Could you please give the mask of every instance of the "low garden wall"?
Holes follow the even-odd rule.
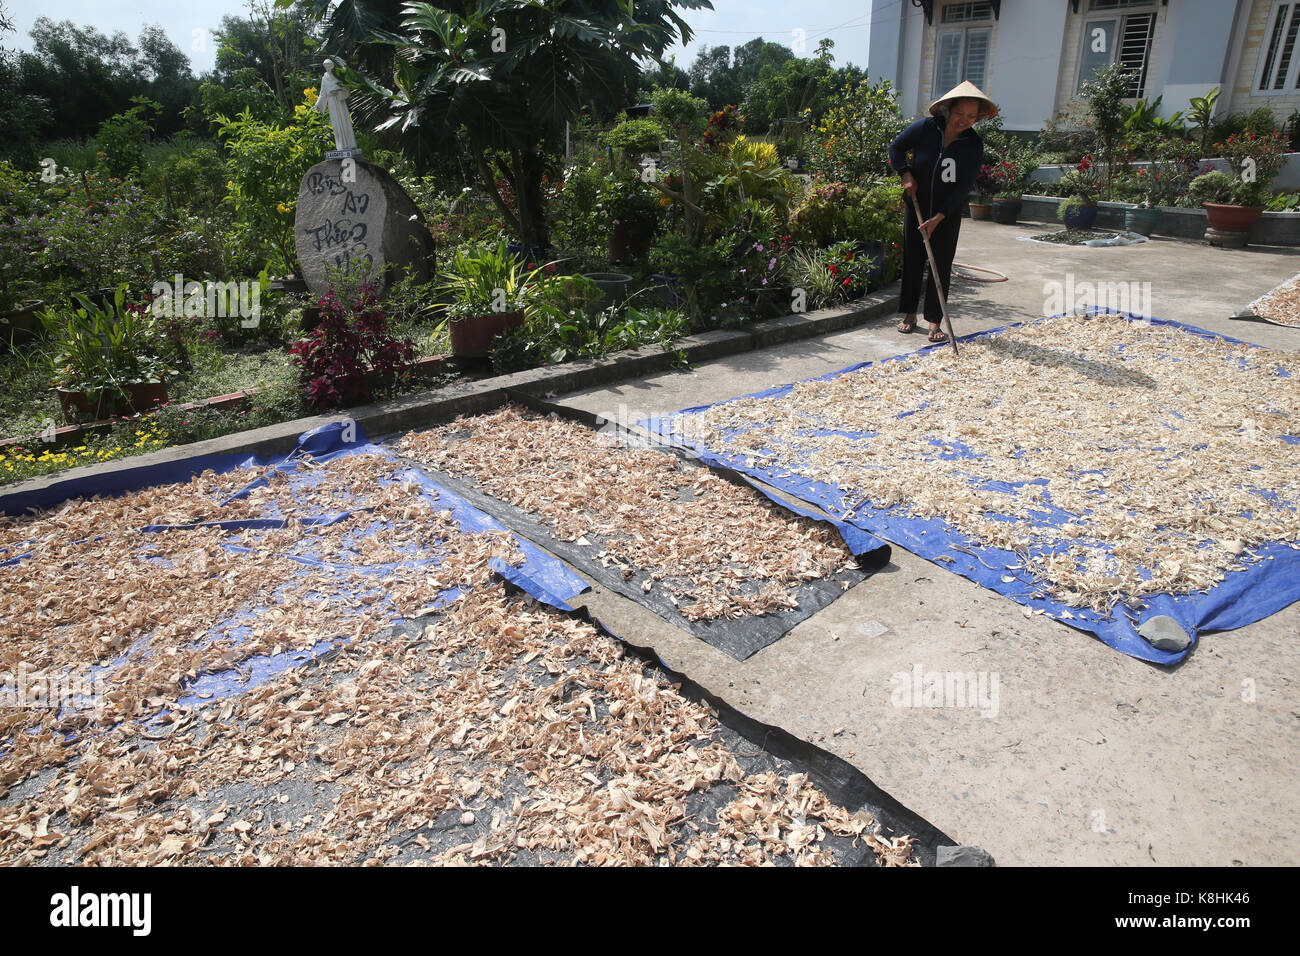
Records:
[[[1260,221],[1248,231],[1248,243],[1258,245],[1300,246],[1300,212],[1265,212]],[[1205,210],[1164,206],[1153,235],[1202,240],[1208,224]],[[1021,220],[1057,223],[1056,209],[1061,201],[1059,197],[1023,195]],[[1125,210],[1129,204],[1110,202],[1099,202],[1096,227],[1123,229]]]
[[[1280,191],[1293,191],[1300,190],[1300,153],[1284,153],[1282,168],[1272,182],[1273,188]],[[1031,176],[1031,181],[1051,183],[1059,182],[1065,173],[1076,167],[1067,164],[1057,165],[1039,166]],[[1229,171],[1227,161],[1221,158],[1212,158],[1201,161],[1204,165],[1225,172]],[[1128,165],[1134,168],[1140,169],[1152,165],[1147,161],[1137,161]]]

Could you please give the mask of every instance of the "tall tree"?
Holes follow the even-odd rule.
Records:
[[[43,124],[48,114],[47,104],[37,96],[26,91],[23,87],[19,56],[0,43],[0,128],[4,133],[0,138],[0,160],[7,160],[20,165],[31,166],[36,162],[36,144]],[[6,33],[15,32],[14,24],[2,1],[0,0],[0,41]]]
[[[232,115],[247,107],[257,116],[267,119],[289,117],[302,98],[302,88],[317,84],[320,78],[319,33],[311,0],[273,4],[267,0],[249,0],[247,17],[224,16],[215,34],[218,47],[214,70],[204,85],[203,98],[205,112],[209,115]]]

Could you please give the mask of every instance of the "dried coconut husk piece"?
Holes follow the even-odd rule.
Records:
[[[1248,306],[1246,311],[1281,324],[1294,327],[1300,327],[1300,273],[1257,299]]]

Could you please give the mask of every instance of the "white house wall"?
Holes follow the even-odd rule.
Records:
[[[1241,4],[1225,0],[1177,0],[1166,7],[1161,54],[1158,65],[1148,75],[1147,100],[1162,97],[1160,114],[1168,119],[1175,111],[1188,111],[1191,97],[1203,96],[1211,89],[1222,84],[1231,56],[1236,9]]]
[[[1011,130],[1038,130],[1054,112],[1056,90],[1050,79],[1056,76],[1062,53],[1062,37],[1069,8],[1068,3],[1045,3],[1034,0],[1004,0],[1000,18],[997,24],[987,92],[1001,108],[1004,128]]]

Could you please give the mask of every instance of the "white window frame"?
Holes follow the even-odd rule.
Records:
[[[1083,82],[1082,69],[1085,58],[1085,51],[1091,40],[1090,26],[1110,20],[1118,22],[1108,65],[1116,65],[1120,54],[1126,19],[1134,15],[1152,15],[1151,42],[1146,52],[1146,60],[1143,66],[1144,72],[1150,69],[1151,55],[1154,50],[1154,36],[1160,9],[1154,0],[1144,0],[1120,6],[1096,8],[1093,0],[1083,20],[1073,88],[1075,97],[1080,95],[1080,89]],[[1138,95],[1124,98],[1134,103],[1145,97],[1145,82]]]
[[[1264,68],[1269,52],[1268,48],[1282,8],[1286,8],[1292,17],[1299,15],[1295,10],[1299,4],[1293,0],[1274,0],[1265,24],[1265,34],[1261,44],[1249,95],[1259,97],[1272,97],[1300,92],[1300,36],[1292,48],[1291,57],[1282,88],[1260,89],[1261,84],[1264,80]],[[1274,66],[1272,79],[1276,78],[1276,66]],[[1281,55],[1281,46],[1278,51]]]
[[[969,50],[969,33],[985,31],[988,37],[984,74],[975,85],[983,88],[988,81],[989,69],[992,61],[994,20],[991,15],[983,20],[963,20],[947,25],[943,24],[943,15],[940,11],[934,42],[934,68],[931,88],[935,96],[940,96],[966,79],[967,61]],[[950,86],[944,86],[940,89],[939,71],[941,67],[940,54],[943,37],[957,35],[961,36],[960,55],[956,82]]]

